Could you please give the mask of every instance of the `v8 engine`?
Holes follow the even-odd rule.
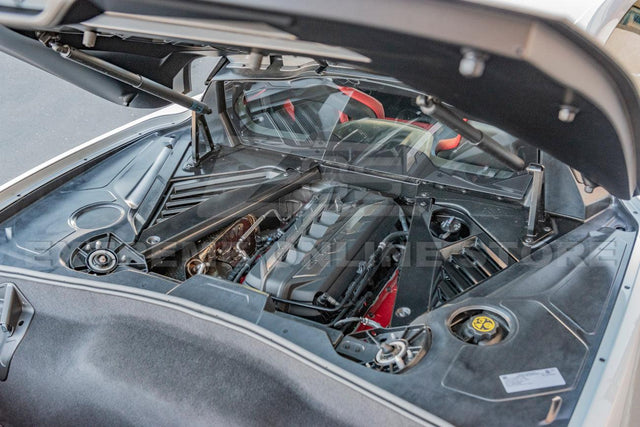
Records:
[[[311,303],[320,296],[336,299],[340,298],[355,275],[359,266],[385,236],[396,229],[400,208],[391,200],[366,191],[344,187],[330,187],[313,195],[311,199],[298,213],[295,219],[283,235],[251,269],[245,278],[245,283],[276,297]]]
[[[234,223],[199,242],[197,252],[181,253],[182,267],[178,267],[172,274],[178,281],[199,274],[212,275],[246,285],[271,295],[280,310],[326,323],[334,323],[346,318],[363,316],[396,270],[403,252],[399,240],[406,239],[407,223],[401,208],[394,200],[371,191],[332,182],[321,181],[300,188],[248,215],[234,219]]]

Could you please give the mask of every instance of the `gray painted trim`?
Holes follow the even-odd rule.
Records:
[[[640,280],[640,238],[636,238],[624,278],[595,360],[570,421],[569,427],[590,426],[616,426],[635,425],[629,417],[637,372],[636,367],[640,353]],[[640,199],[636,198],[622,203],[640,225]]]

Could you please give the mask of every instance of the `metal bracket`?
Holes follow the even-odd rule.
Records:
[[[532,175],[532,181],[529,198],[529,210],[525,235],[522,242],[527,246],[533,246],[540,242],[554,232],[553,224],[549,220],[545,213],[544,204],[543,184],[544,180],[544,166],[535,163],[529,165],[525,170]]]
[[[193,170],[199,167],[204,160],[216,154],[220,151],[220,147],[214,143],[207,123],[204,115],[194,111],[192,112],[191,131],[192,157],[191,161],[186,164],[184,168],[186,170]],[[202,136],[210,149],[204,153],[201,153],[200,148],[200,137]]]
[[[13,283],[0,284],[0,293],[5,295],[0,301],[0,381],[6,380],[8,373],[10,363],[14,353],[23,338],[34,313],[33,307],[28,302]]]

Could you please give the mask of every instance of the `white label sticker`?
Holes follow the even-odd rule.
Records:
[[[499,377],[507,393],[512,393],[538,389],[565,385],[566,383],[564,379],[557,368],[552,368],[542,369],[503,375]]]

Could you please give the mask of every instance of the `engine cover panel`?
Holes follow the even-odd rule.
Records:
[[[248,285],[277,297],[312,303],[317,294],[326,293],[337,298],[345,289],[354,276],[361,261],[365,260],[365,254],[372,252],[383,237],[395,230],[394,225],[398,221],[399,207],[393,200],[368,191],[341,186],[327,188],[317,193],[298,214],[293,224],[248,273],[244,283]]]

